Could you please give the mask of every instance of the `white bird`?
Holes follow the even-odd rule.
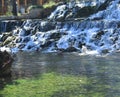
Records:
[[[84,45],[82,45],[82,50],[81,48],[82,53],[87,53],[88,50],[86,46]]]
[[[91,50],[93,51],[88,50],[86,46],[84,45],[82,45],[82,50],[81,48],[82,55],[87,55],[85,54],[92,55],[98,55],[100,53],[96,50]]]

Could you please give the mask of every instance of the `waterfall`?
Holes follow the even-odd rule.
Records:
[[[17,27],[22,25],[23,21],[17,21],[13,20],[9,21],[5,20],[4,21],[0,21],[0,32],[9,32],[16,28]]]
[[[120,15],[119,17],[120,11],[120,7],[119,0],[114,0],[116,1],[111,0],[108,5],[107,8],[94,14],[83,20],[78,20],[60,21],[56,19],[60,19],[61,16],[67,15],[66,13],[67,5],[64,4],[59,6],[58,7],[48,18],[48,20],[27,20],[18,28],[12,31],[12,35],[5,34],[1,34],[1,50],[3,46],[4,47],[9,47],[12,52],[15,52],[20,50],[25,51],[33,51],[52,52],[76,52],[90,54],[106,54],[118,51],[120,50]],[[12,37],[14,38],[12,40],[11,36]],[[7,36],[8,35],[8,37],[4,37]]]
[[[6,22],[1,22],[0,25],[0,32],[6,32]]]

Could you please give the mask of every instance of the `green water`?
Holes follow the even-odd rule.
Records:
[[[119,53],[106,56],[102,57],[94,56],[85,55],[87,56],[80,56],[79,54],[75,53],[70,53],[58,54],[54,53],[50,54],[43,54],[35,52],[33,53],[27,53],[21,52],[16,55],[16,60],[13,65],[12,70],[11,77],[7,78],[7,82],[4,77],[4,80],[0,82],[3,86],[0,91],[0,97],[120,97],[120,55]],[[8,79],[10,79],[9,83],[8,84]]]

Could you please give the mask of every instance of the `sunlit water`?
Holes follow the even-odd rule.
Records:
[[[55,72],[55,73],[72,75],[77,76],[83,76],[87,77],[88,82],[91,82],[91,84],[89,84],[84,87],[83,88],[87,89],[86,93],[83,93],[83,95],[88,94],[90,90],[91,91],[93,91],[89,93],[93,93],[98,92],[103,93],[103,95],[108,95],[102,97],[120,97],[120,53],[114,54],[107,56],[102,57],[98,56],[88,56],[90,55],[81,56],[77,53],[64,53],[60,54],[60,53],[43,54],[36,52],[29,53],[19,52],[16,56],[16,60],[13,65],[12,68],[12,78],[10,79],[22,78],[31,77],[35,77],[44,73]]]

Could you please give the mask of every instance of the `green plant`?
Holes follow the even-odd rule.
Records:
[[[12,16],[12,7],[10,6],[8,6],[8,11],[6,12],[6,16]]]
[[[58,3],[56,3],[53,1],[49,1],[49,2],[44,4],[43,7],[46,8],[51,7],[57,4]]]
[[[43,6],[39,5],[32,5],[28,7],[27,10],[28,12],[32,10],[32,9],[41,8],[42,10]]]

